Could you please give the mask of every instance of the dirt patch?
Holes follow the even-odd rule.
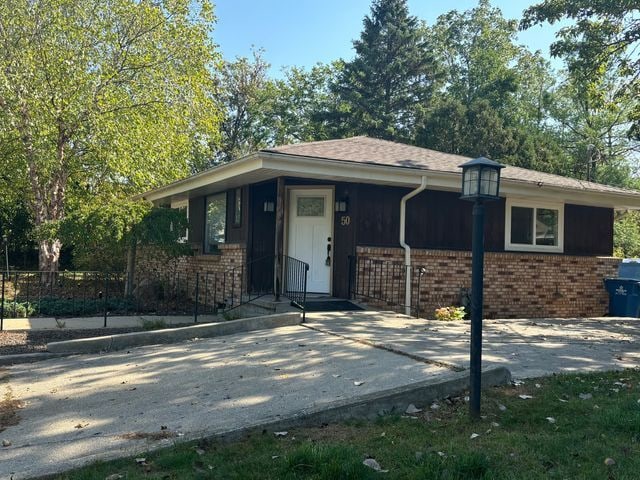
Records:
[[[119,434],[119,438],[130,440],[156,440],[154,441],[165,439],[177,437],[177,433],[167,430],[163,430],[159,432],[131,432],[120,435]]]
[[[133,327],[129,328],[110,328],[78,330],[64,330],[60,329],[50,330],[26,330],[4,331],[0,331],[0,355],[31,353],[43,352],[46,351],[46,344],[51,342],[94,337],[117,334],[134,332],[144,330],[140,327]]]

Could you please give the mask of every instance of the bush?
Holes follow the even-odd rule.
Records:
[[[35,316],[33,315],[52,317],[68,317],[101,314],[104,310],[104,300],[100,299],[85,299],[84,301],[80,299],[71,299],[47,297],[43,297],[40,301],[26,302],[17,302],[14,304],[13,300],[4,300],[4,318],[21,318]],[[114,298],[107,301],[107,310],[111,313],[123,313],[134,310],[134,304],[132,300],[121,298]]]
[[[465,307],[460,307],[450,306],[448,307],[442,307],[435,310],[435,316],[437,320],[448,321],[459,321],[464,319],[466,315]]]
[[[3,308],[4,318],[23,318],[28,317],[34,314],[35,310],[31,304],[27,302],[17,302],[15,303],[11,300],[4,300]]]
[[[105,305],[103,299],[72,299],[45,297],[40,300],[38,315],[45,316],[61,317],[91,315],[100,313],[104,311]],[[133,301],[123,298],[112,298],[107,300],[106,309],[111,313],[123,313],[131,310],[135,307]],[[35,303],[32,305],[37,308],[38,304]]]

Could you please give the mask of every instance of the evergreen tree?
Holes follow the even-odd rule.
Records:
[[[409,14],[406,0],[374,0],[370,15],[365,17],[363,30],[359,40],[354,41],[355,58],[346,64],[335,89],[345,104],[343,135],[364,134],[371,136],[395,140],[408,140],[412,138],[416,121],[420,117],[432,94],[437,73],[435,62],[425,36],[426,30],[416,17]]]

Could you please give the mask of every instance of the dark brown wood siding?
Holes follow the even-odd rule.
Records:
[[[227,190],[227,204],[226,227],[226,243],[233,243],[246,244],[247,240],[248,222],[247,214],[248,208],[248,188],[244,187],[240,188],[241,200],[241,221],[237,225],[235,222],[235,211],[236,189]]]
[[[406,239],[409,245],[415,248],[466,250],[471,249],[472,203],[459,199],[459,193],[433,190],[426,190],[407,202]],[[408,193],[411,189],[383,186],[361,185],[358,198],[358,210],[357,245],[386,247],[399,247],[399,223],[401,198]],[[489,251],[504,251],[504,200],[486,203],[485,248]]]
[[[275,252],[275,212],[264,212],[264,204],[265,200],[273,201],[275,206],[276,196],[276,182],[269,182],[250,186],[248,198],[249,210],[248,214],[250,225],[248,232],[248,245],[247,258],[249,262],[255,262],[252,268],[250,263],[249,274],[251,281],[251,287],[253,291],[263,291],[265,286],[273,284],[273,256]],[[270,257],[268,260],[261,260]]]
[[[614,212],[612,208],[607,208],[566,204],[564,210],[564,253],[576,255],[594,255],[611,256],[613,251],[613,234]]]
[[[358,220],[356,208],[357,204],[358,184],[340,183],[335,183],[335,201],[343,199],[347,201],[347,212],[334,212],[333,267],[333,296],[346,298],[348,295],[348,280],[349,256],[355,255],[356,244],[355,239]]]

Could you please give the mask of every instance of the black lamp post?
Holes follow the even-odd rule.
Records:
[[[483,299],[483,270],[484,248],[484,202],[499,199],[500,170],[505,167],[499,163],[480,156],[459,166],[462,168],[462,199],[475,202],[473,208],[472,261],[471,310],[470,376],[470,415],[474,418],[480,418],[481,367],[482,335]]]
[[[2,237],[3,242],[5,247],[5,256],[6,270],[6,274],[9,275],[9,271],[8,242],[8,235],[5,233]]]

